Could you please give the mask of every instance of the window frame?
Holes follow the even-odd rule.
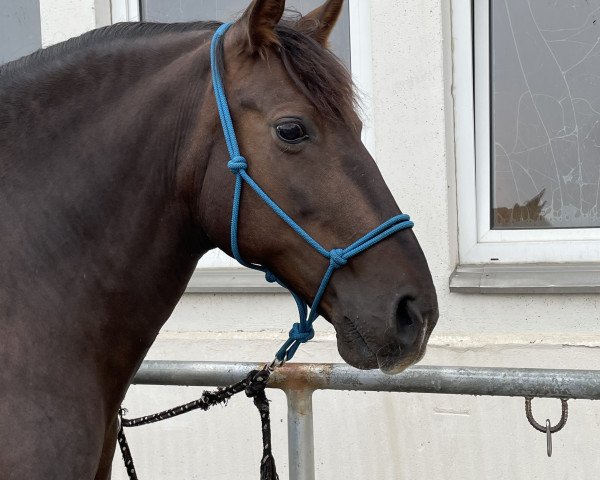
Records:
[[[490,0],[454,0],[452,8],[453,61],[455,116],[455,144],[457,191],[459,258],[461,264],[512,263],[551,263],[568,262],[573,263],[597,260],[600,256],[600,228],[491,230],[490,220],[491,198],[490,123]]]
[[[362,141],[371,154],[375,157],[375,135],[373,93],[373,84],[371,17],[371,0],[348,0],[350,27],[350,53],[352,69],[351,73],[358,92],[361,104],[361,117],[363,124]],[[214,258],[207,259],[208,266],[201,266],[197,267],[188,285],[187,293],[286,293],[286,290],[278,286],[274,286],[266,282],[262,273],[247,270],[232,259],[225,260]],[[111,0],[111,15],[112,23],[127,21],[139,21],[141,17],[140,0]]]
[[[141,12],[139,0],[110,0],[111,6],[111,17],[112,23],[140,21],[141,16],[140,15]]]

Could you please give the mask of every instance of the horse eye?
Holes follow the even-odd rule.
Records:
[[[287,122],[281,124],[276,127],[277,134],[280,139],[287,143],[294,144],[300,143],[308,138],[308,135],[306,131],[304,126],[300,123],[296,122]]]

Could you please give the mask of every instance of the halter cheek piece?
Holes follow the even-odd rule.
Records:
[[[221,73],[217,61],[217,48],[223,36],[232,24],[228,23],[220,26],[214,35],[211,45],[211,63],[213,87],[220,118],[230,158],[227,166],[236,176],[231,225],[231,250],[236,260],[243,266],[263,272],[268,282],[277,283],[289,290],[296,302],[299,314],[299,322],[293,325],[288,339],[276,354],[276,359],[280,362],[286,362],[292,358],[301,344],[310,341],[314,336],[313,323],[318,315],[318,307],[332,275],[335,270],[347,264],[348,260],[373,246],[398,231],[410,228],[414,225],[409,216],[405,214],[394,216],[346,248],[336,248],[328,251],[315,240],[278,206],[250,176],[247,172],[247,160],[241,155],[229,109]],[[238,229],[241,193],[244,182],[253,189],[260,198],[287,224],[314,249],[329,261],[329,265],[323,277],[309,312],[307,303],[302,299],[264,266],[248,263],[241,257],[238,246]]]

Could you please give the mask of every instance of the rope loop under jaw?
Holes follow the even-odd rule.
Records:
[[[289,333],[290,340],[296,341],[302,343],[306,343],[314,338],[315,333],[314,329],[312,325],[308,325],[308,329],[299,323],[294,323],[292,328]]]
[[[270,271],[266,271],[265,274],[265,280],[269,283],[277,283],[278,281],[277,277],[271,272]]]
[[[300,323],[294,323],[292,328],[289,333],[289,337],[276,354],[276,360],[283,364],[292,359],[298,349],[302,344],[306,343],[314,338],[315,332],[312,324],[314,320],[309,317],[308,319],[300,317]]]

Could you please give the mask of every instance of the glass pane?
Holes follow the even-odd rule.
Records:
[[[229,21],[238,17],[246,8],[250,4],[249,0],[141,0],[142,19],[146,21],[172,22],[202,20],[210,20]],[[331,36],[332,49],[348,68],[350,68],[350,49],[349,16],[348,2],[347,1],[343,12]],[[295,10],[305,14],[322,4],[324,0],[287,0],[286,8]]]
[[[491,0],[492,192],[492,228],[537,228],[600,227],[600,218],[598,207],[600,196],[600,0]]]
[[[39,0],[3,0],[0,4],[2,8],[0,11],[0,64],[6,63],[32,53],[41,47],[41,34],[40,11]]]

